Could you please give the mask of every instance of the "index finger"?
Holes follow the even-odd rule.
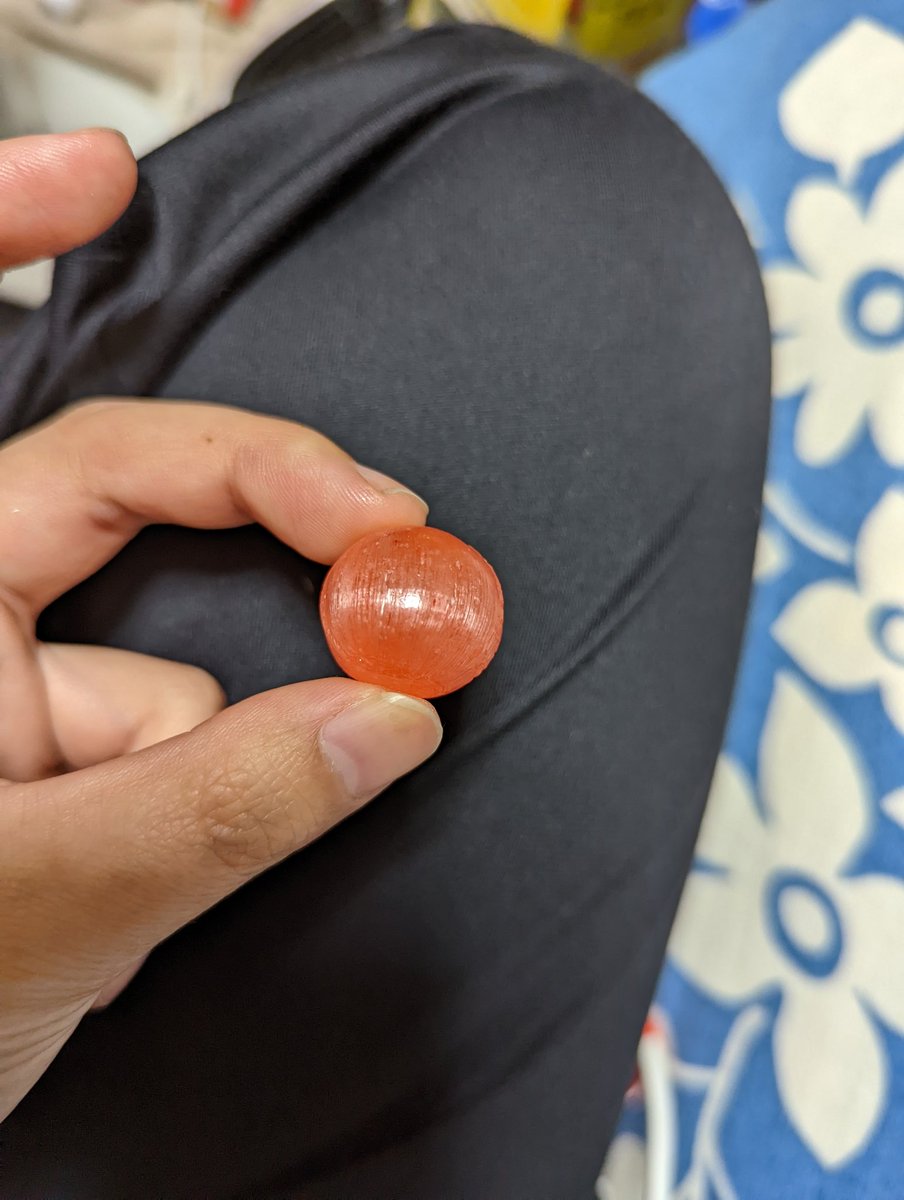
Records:
[[[0,141],[0,270],[42,258],[54,257],[95,238],[119,217],[133,198],[137,177],[136,161],[124,138],[112,130],[97,129],[57,135],[27,136]]]
[[[97,571],[148,523],[177,524],[199,529],[220,529],[258,522],[305,557],[324,563],[332,563],[347,546],[367,533],[425,522],[426,503],[393,479],[361,466],[330,440],[301,424],[223,406],[181,402],[106,400],[82,404],[0,448],[0,586],[34,617],[60,594]]]

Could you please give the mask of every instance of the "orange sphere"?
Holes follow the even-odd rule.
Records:
[[[353,544],[337,561],[326,576],[320,599],[321,619],[330,650],[340,667],[354,679],[422,698],[438,697],[463,687],[487,667],[500,643],[503,621],[503,598],[500,583],[491,566],[477,551],[449,533],[431,527],[414,527],[368,535]]]

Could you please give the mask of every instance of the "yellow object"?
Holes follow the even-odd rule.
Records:
[[[407,22],[412,29],[426,29],[437,20],[436,7],[432,0],[412,0],[409,6],[407,14]]]
[[[543,42],[554,43],[559,41],[563,35],[570,6],[570,0],[488,0],[486,6],[494,21],[501,25],[511,28]]]
[[[588,55],[621,60],[647,51],[678,36],[683,17],[688,7],[688,0],[581,0],[572,31],[576,44]]]
[[[692,0],[409,0],[408,23],[415,28],[423,28],[451,15],[457,21],[494,24],[513,29],[536,40],[551,44],[564,44],[588,56],[617,62],[631,71],[679,42],[684,18]]]

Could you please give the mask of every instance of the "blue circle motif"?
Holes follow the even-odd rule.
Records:
[[[845,317],[849,325],[859,338],[870,345],[886,348],[904,339],[904,278],[897,272],[883,268],[876,268],[863,273],[848,290],[844,304]],[[878,330],[864,319],[864,304],[877,291],[897,293],[900,303],[900,315],[896,324],[886,330]]]
[[[824,889],[809,877],[799,872],[782,871],[777,873],[770,882],[766,895],[766,911],[769,928],[775,940],[789,959],[803,972],[817,978],[825,978],[832,974],[839,962],[843,946],[843,938],[841,920],[834,902]],[[783,919],[781,902],[783,898],[794,891],[803,892],[816,902],[826,919],[828,934],[823,946],[817,949],[801,945],[789,931]]]

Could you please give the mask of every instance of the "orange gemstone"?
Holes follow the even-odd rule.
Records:
[[[488,666],[500,643],[503,621],[503,595],[498,579],[490,564],[471,547],[447,532],[429,527],[414,527],[368,535],[352,545],[337,561],[326,576],[320,599],[320,614],[328,645],[339,666],[354,679],[422,698],[437,697],[464,687]]]

